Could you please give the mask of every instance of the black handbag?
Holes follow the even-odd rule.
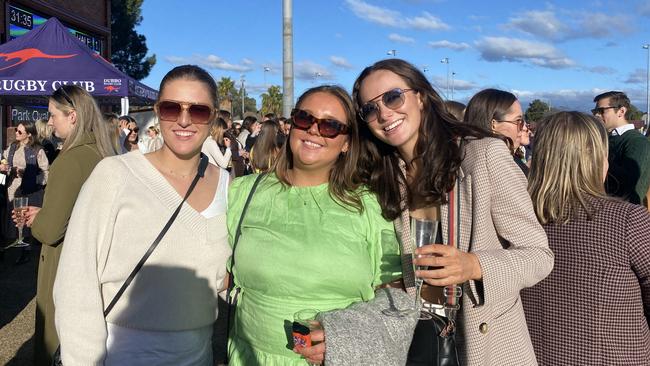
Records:
[[[108,315],[145,263],[173,223],[180,212],[183,205],[194,189],[199,179],[203,177],[208,164],[208,157],[201,153],[201,158],[196,175],[183,199],[174,212],[159,234],[153,242],[127,278],[104,311],[104,318]],[[60,345],[58,346],[52,357],[52,366],[63,366],[60,353],[61,349]]]
[[[407,360],[407,366],[460,366],[458,358],[454,333],[446,335],[441,335],[449,325],[450,321],[448,318],[435,314],[430,314],[433,318],[418,321],[409,351]]]

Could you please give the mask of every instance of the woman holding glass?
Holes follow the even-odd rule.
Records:
[[[15,128],[15,141],[3,152],[3,160],[0,164],[0,171],[7,174],[8,184],[7,188],[8,206],[7,212],[11,212],[15,205],[14,199],[20,196],[22,202],[26,201],[33,206],[41,206],[43,198],[43,190],[48,178],[49,164],[45,151],[37,141],[37,132],[34,122],[25,121],[18,124]],[[24,237],[30,236],[28,230],[22,228],[23,222],[19,219],[18,226],[18,240],[16,245],[24,247],[16,263],[20,264],[29,261],[28,244],[23,241]],[[16,238],[16,226],[12,220],[8,219],[6,225],[6,233],[13,233],[6,236]],[[17,209],[22,205],[16,205]]]
[[[534,156],[529,177],[529,189],[537,215],[547,233],[550,247],[555,254],[555,268],[547,278],[536,285],[523,291],[521,295],[527,322],[538,361],[542,365],[650,365],[650,213],[643,207],[606,196],[604,184],[608,168],[608,134],[602,122],[592,116],[577,112],[559,112],[538,123]]]
[[[240,290],[229,345],[230,365],[305,365],[307,361],[317,363],[323,361],[324,343],[310,348],[310,355],[306,359],[291,351],[294,343],[287,339],[295,313],[305,309],[324,311],[344,308],[351,304],[372,299],[375,287],[398,277],[401,270],[396,239],[392,223],[382,218],[376,197],[361,186],[356,174],[359,152],[358,129],[350,97],[345,90],[337,86],[319,86],[308,90],[299,98],[291,115],[293,127],[285,145],[268,175],[263,177],[252,198],[241,227],[241,236],[234,252],[234,285]],[[234,180],[229,194],[228,225],[229,235],[232,243],[245,202],[257,175],[251,175]],[[322,333],[312,341],[323,340]]]
[[[173,68],[161,81],[159,97],[154,109],[159,120],[164,143],[162,148],[146,155],[136,151],[103,160],[95,169],[81,191],[70,221],[54,289],[57,328],[61,342],[61,356],[64,365],[212,365],[211,334],[217,311],[217,293],[222,288],[226,270],[226,261],[231,253],[227,243],[226,220],[225,213],[229,173],[207,162],[207,158],[200,153],[216,113],[216,83],[210,74],[197,66],[187,65]],[[179,213],[131,284],[117,301],[108,315],[104,316],[104,312],[130,274],[181,203]],[[197,182],[184,204],[183,198],[189,190],[196,176]]]
[[[515,165],[504,141],[491,137],[489,132],[459,122],[445,110],[444,103],[419,69],[402,60],[388,58],[364,69],[354,84],[353,98],[360,117],[364,122],[360,124],[363,148],[360,165],[369,188],[378,195],[384,217],[395,221],[399,233],[409,229],[404,217],[425,218],[441,221],[442,240],[454,235],[458,237],[458,247],[434,243],[417,250],[416,265],[434,268],[415,271],[416,276],[433,286],[460,286],[462,292],[456,337],[461,365],[535,365],[535,357],[526,326],[518,291],[536,283],[548,275],[553,265],[553,255],[548,247],[546,237],[534,214],[530,199],[526,193],[526,179]],[[449,219],[450,199],[448,194],[454,188],[457,217]],[[450,236],[450,227],[457,227],[459,231]]]
[[[97,104],[90,94],[78,86],[64,85],[55,91],[49,99],[48,109],[50,117],[48,123],[53,127],[55,136],[65,141],[60,153],[50,168],[42,208],[30,205],[25,215],[26,226],[31,226],[32,235],[42,243],[38,275],[36,302],[35,351],[35,365],[50,365],[51,357],[59,343],[54,324],[54,306],[52,298],[52,290],[64,238],[73,206],[81,187],[101,158],[116,154],[115,147],[111,144],[109,127],[103,120]]]

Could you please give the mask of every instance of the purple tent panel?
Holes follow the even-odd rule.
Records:
[[[103,101],[112,100],[119,104],[119,97],[129,97],[131,104],[153,104],[157,97],[158,92],[123,73],[72,35],[56,18],[52,17],[41,26],[22,36],[0,46],[0,97],[50,96],[61,84],[75,84],[84,88],[92,95]]]

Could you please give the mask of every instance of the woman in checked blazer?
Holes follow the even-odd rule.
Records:
[[[650,333],[648,323],[650,312],[650,215],[644,207],[606,197],[603,183],[607,173],[607,133],[602,123],[591,116],[576,112],[562,112],[545,119],[538,127],[535,153],[531,168],[529,187],[536,213],[548,235],[549,245],[555,254],[555,268],[549,276],[534,287],[522,291],[522,299],[531,336],[540,365],[650,365]]]
[[[448,235],[449,192],[456,185],[460,195],[458,211],[459,248],[438,243],[425,246],[416,252],[423,257],[414,262],[419,265],[440,268],[416,271],[416,275],[432,286],[460,285],[463,290],[456,337],[461,365],[537,365],[536,359],[527,329],[519,294],[520,289],[532,286],[547,276],[553,267],[553,255],[548,247],[546,236],[535,215],[526,188],[526,178],[513,161],[505,143],[487,131],[459,122],[446,111],[442,100],[419,69],[402,60],[390,59],[377,62],[363,70],[353,86],[353,97],[361,119],[360,130],[365,146],[364,163],[360,164],[369,187],[378,195],[384,217],[395,220],[397,229],[404,228],[402,216],[405,210],[411,217],[440,219],[443,242]]]

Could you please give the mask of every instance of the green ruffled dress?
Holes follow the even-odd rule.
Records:
[[[364,213],[344,208],[329,195],[327,184],[311,187],[288,187],[281,184],[275,175],[269,175],[261,180],[248,209],[242,225],[242,234],[236,249],[234,274],[235,284],[240,290],[234,323],[230,333],[229,347],[230,365],[265,366],[307,365],[306,361],[293,351],[290,328],[294,313],[304,309],[314,309],[325,311],[344,308],[353,303],[373,299],[375,286],[401,277],[399,247],[392,222],[383,219],[379,205],[374,195],[366,192],[362,195]],[[233,181],[230,188],[228,206],[228,230],[231,246],[243,207],[256,175],[249,175]]]

